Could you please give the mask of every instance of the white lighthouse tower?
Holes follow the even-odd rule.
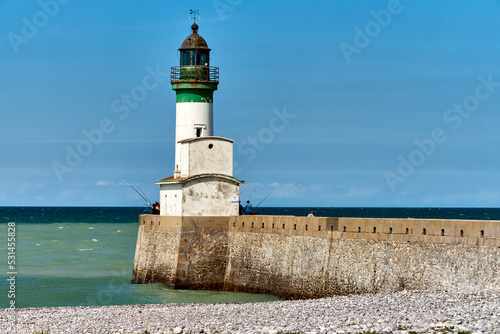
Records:
[[[180,49],[180,66],[171,67],[171,80],[172,88],[176,93],[176,125],[175,148],[175,166],[174,175],[156,182],[160,187],[160,214],[168,216],[223,216],[238,215],[238,206],[239,184],[243,182],[233,177],[233,140],[214,136],[213,117],[213,93],[217,89],[219,81],[219,68],[210,66],[210,50],[206,42],[198,33],[198,26],[195,22],[191,27],[192,33],[183,43]]]

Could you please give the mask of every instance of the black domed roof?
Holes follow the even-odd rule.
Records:
[[[191,35],[190,36],[186,38],[181,47],[179,50],[200,49],[206,49],[210,50],[206,42],[203,37],[202,37],[197,33],[199,26],[195,23],[190,27],[193,31]]]

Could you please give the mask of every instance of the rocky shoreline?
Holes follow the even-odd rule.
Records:
[[[146,333],[201,333],[376,333],[500,333],[500,289],[491,291],[457,292],[406,291],[383,294],[375,294],[340,296],[314,300],[280,301],[249,304],[189,304],[135,305],[92,307],[32,308],[15,310],[15,324],[10,310],[4,308],[0,313],[0,333],[33,333],[49,329],[51,333]]]

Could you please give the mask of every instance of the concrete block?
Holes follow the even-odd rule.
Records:
[[[441,222],[441,229],[444,229],[444,235],[447,236],[453,236],[455,233],[455,228],[454,228],[452,223],[448,220],[445,220]]]
[[[332,233],[336,233],[341,234],[339,235],[344,237],[342,238],[349,239],[357,239],[359,233],[351,232],[334,232]]]
[[[316,238],[317,236],[317,231],[311,231],[307,230],[305,231],[304,232],[304,236]]]
[[[295,218],[296,217],[292,217],[288,218],[288,220],[295,230],[304,230],[305,228],[305,224],[304,219],[303,217],[299,217]]]
[[[484,246],[485,244],[485,239],[483,238],[477,238],[477,245],[480,246]]]
[[[442,237],[435,235],[431,235],[433,236],[429,236],[428,241],[428,242],[436,244],[439,244],[440,242],[440,238]]]
[[[464,232],[464,237],[470,237],[475,236],[475,229],[476,231],[475,223],[471,221],[465,221],[460,223],[461,227],[461,231],[462,229]]]
[[[332,225],[333,226],[333,230],[338,230],[339,222],[339,218],[322,218],[321,223],[321,224],[326,226],[328,230],[331,230]]]
[[[391,225],[389,219],[381,219],[376,223],[377,227],[377,233],[379,233],[388,234],[390,230]]]
[[[389,240],[389,236],[391,235],[385,233],[381,233],[379,234],[378,235],[378,240],[383,241],[387,241]]]
[[[188,262],[187,261],[188,259],[186,254],[182,253],[179,253],[177,259],[178,263]]]
[[[478,238],[476,237],[464,237],[466,238],[462,238],[466,240],[466,244],[475,246],[478,245]]]
[[[487,234],[489,234],[491,238],[492,232],[492,222],[490,221],[483,221],[479,231],[479,237],[487,237]],[[481,234],[481,229],[483,232],[483,234]]]
[[[362,233],[363,239],[368,240],[376,240],[376,235],[378,234],[374,233],[364,233],[363,235]]]
[[[361,231],[365,233],[373,233],[373,227],[377,228],[376,227],[374,224],[374,220],[372,219],[364,219],[359,221],[359,224],[361,228]]]
[[[324,232],[329,234],[327,235],[332,239],[337,240],[342,238],[343,233],[338,231],[335,231],[331,232]]]
[[[423,225],[422,232],[423,235],[434,236],[439,235],[440,228],[440,224],[438,224],[439,226],[436,226],[436,222],[433,221],[433,222],[424,223]],[[424,232],[424,228],[425,230],[425,235]]]
[[[389,227],[389,229],[392,228],[392,233],[396,234],[400,234],[404,233],[403,227],[403,223],[401,220],[391,219],[388,221]]]
[[[491,236],[489,232],[485,231],[485,235],[487,232],[487,236],[490,237],[496,238],[500,239],[500,221],[491,221],[491,227],[487,230],[491,230]]]
[[[317,237],[322,238],[328,238],[329,236],[329,232],[327,231],[318,231],[317,233]]]
[[[343,231],[344,226],[346,226],[346,231],[349,232],[358,232],[358,226],[360,226],[360,219],[356,218],[341,218],[336,222],[336,226],[335,230]],[[331,224],[332,223],[328,224],[331,225]]]
[[[319,219],[317,218],[313,218],[308,224],[309,229],[311,230],[318,231],[319,229],[319,224],[320,226]],[[323,226],[325,226],[324,223]],[[309,219],[311,219],[310,217]]]
[[[214,217],[213,222],[214,227],[219,228],[228,228],[229,224],[229,217]]]
[[[350,219],[343,218],[338,221],[341,222],[337,225],[338,227],[337,229],[340,231],[344,231],[344,226],[346,232],[356,232],[357,230],[354,226],[354,225]]]

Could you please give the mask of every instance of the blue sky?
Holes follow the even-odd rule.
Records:
[[[216,135],[234,139],[235,176],[244,180],[242,200],[250,196],[255,205],[270,194],[262,206],[323,206],[499,207],[500,199],[500,115],[500,1],[403,0],[371,1],[323,1],[197,0],[196,7],[200,10],[199,31],[212,50],[211,65],[220,67],[220,86],[214,97],[214,122]],[[8,0],[1,2],[0,39],[0,127],[0,206],[18,205],[31,206],[140,206],[145,203],[123,180],[141,189],[153,201],[158,199],[160,189],[153,182],[173,174],[174,166],[175,96],[166,73],[178,64],[177,49],[190,33],[189,11],[195,3],[152,0],[146,1]],[[112,105],[125,105],[119,100],[133,93],[136,99],[118,114]],[[148,91],[143,88],[146,76],[149,81]]]

